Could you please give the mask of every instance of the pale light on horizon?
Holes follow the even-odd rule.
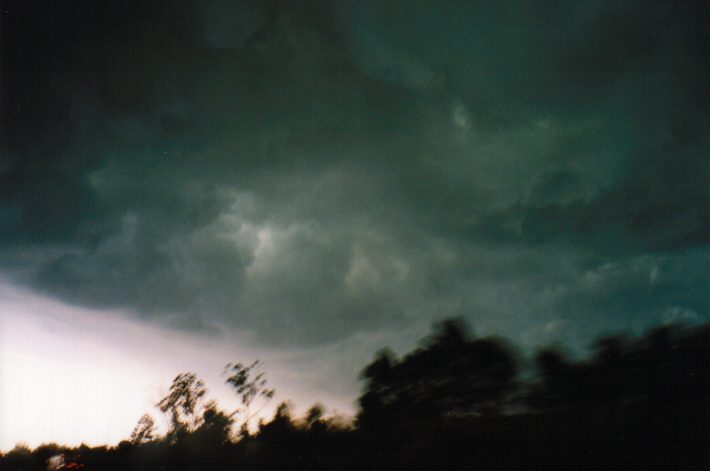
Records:
[[[260,359],[270,383],[277,391],[277,396],[259,415],[269,417],[280,400],[294,400],[299,406],[306,407],[313,402],[321,402],[345,413],[352,412],[351,402],[308,382],[315,359],[324,357],[318,353],[258,349],[236,340],[233,335],[197,336],[162,328],[133,319],[118,311],[95,311],[66,305],[5,283],[0,283],[0,422],[0,450],[7,451],[19,444],[35,447],[43,443],[57,443],[70,446],[87,445],[114,445],[128,437],[142,414],[149,413],[155,417],[161,433],[166,425],[164,419],[154,405],[168,390],[170,383],[178,372],[193,371],[207,383],[209,399],[215,399],[221,407],[230,412],[238,406],[238,399],[224,383],[222,368],[228,362]]]

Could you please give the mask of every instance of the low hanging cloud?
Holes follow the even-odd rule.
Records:
[[[122,308],[144,319],[188,329],[205,330],[234,327],[252,332],[261,342],[303,345],[334,342],[359,333],[398,329],[452,315],[468,316],[479,331],[507,334],[531,344],[561,337],[585,339],[608,328],[638,328],[670,318],[707,319],[710,242],[710,104],[708,100],[708,7],[695,3],[641,2],[540,5],[526,0],[498,6],[451,1],[314,1],[245,2],[133,2],[110,5],[79,1],[61,8],[52,1],[14,7],[17,28],[6,37],[17,54],[4,58],[3,135],[0,169],[0,268],[17,282],[80,305]]]

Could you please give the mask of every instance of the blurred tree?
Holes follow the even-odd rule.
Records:
[[[398,421],[414,419],[439,419],[448,417],[472,415],[493,415],[500,412],[509,393],[514,388],[517,369],[517,360],[512,350],[501,341],[494,339],[482,339],[470,340],[466,326],[461,320],[448,320],[438,325],[434,334],[425,341],[422,347],[407,355],[399,362],[389,350],[380,351],[373,362],[365,368],[361,376],[365,381],[364,392],[360,399],[361,412],[358,421],[365,427],[369,422]]]
[[[153,418],[148,414],[144,414],[139,420],[130,436],[130,441],[133,445],[137,445],[153,441],[155,437],[155,424]]]
[[[594,344],[594,353],[588,360],[573,363],[566,359],[557,351],[549,349],[539,352],[536,357],[536,367],[540,378],[530,389],[529,404],[537,410],[558,409],[585,411],[594,410],[598,418],[605,414],[609,417],[617,416],[619,410],[646,411],[638,415],[653,414],[658,417],[662,411],[695,410],[708,410],[702,401],[710,395],[710,331],[706,328],[698,328],[685,331],[677,327],[663,326],[649,331],[644,337],[634,340],[620,335],[603,337]]]
[[[181,373],[174,379],[167,396],[160,400],[156,405],[161,411],[170,415],[170,428],[168,432],[168,438],[170,442],[173,442],[185,434],[194,430],[198,427],[202,420],[202,415],[199,411],[202,400],[207,391],[202,381],[193,373]]]
[[[214,446],[220,446],[228,442],[230,431],[233,421],[230,415],[219,409],[218,405],[215,401],[211,401],[205,406],[202,418],[202,422],[198,429],[194,432],[202,442],[211,444]]]
[[[539,380],[530,386],[527,396],[527,405],[537,410],[553,409],[563,407],[569,407],[577,400],[583,385],[581,381],[583,373],[578,365],[571,362],[566,355],[556,348],[548,347],[537,352],[534,359],[534,364],[539,376]]]
[[[266,405],[274,396],[275,390],[267,387],[267,381],[263,372],[255,373],[260,361],[256,360],[251,365],[246,366],[241,363],[230,363],[225,366],[225,373],[227,376],[226,383],[234,388],[240,398],[242,406],[235,411],[232,415],[239,414],[241,417],[240,436],[249,436],[249,425],[252,420]],[[260,406],[252,411],[252,405],[257,398],[261,400]]]
[[[324,414],[324,407],[320,404],[315,404],[309,408],[305,416],[305,422],[306,426],[310,429],[317,423],[321,422]]]
[[[291,405],[287,402],[281,402],[277,407],[274,417],[271,421],[260,426],[259,435],[260,440],[281,442],[284,443],[293,438],[296,431],[296,427],[291,416]]]

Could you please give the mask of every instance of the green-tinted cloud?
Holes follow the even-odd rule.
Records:
[[[707,297],[710,189],[707,6],[669,2],[558,2],[542,7],[536,2],[473,3],[456,1],[376,2],[176,2],[168,7],[157,2],[108,5],[80,1],[62,9],[49,1],[15,6],[6,47],[17,53],[3,58],[4,132],[0,182],[0,263],[17,280],[76,303],[125,308],[145,318],[190,328],[237,327],[255,332],[264,342],[326,343],[359,332],[392,329],[454,314],[471,316],[475,325],[533,342],[565,335],[583,340],[595,331],[617,326],[634,328],[678,315],[706,318],[710,301]]]

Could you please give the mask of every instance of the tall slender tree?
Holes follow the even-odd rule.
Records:
[[[240,436],[249,436],[249,428],[250,424],[255,417],[268,403],[273,397],[275,393],[274,389],[268,387],[265,373],[256,371],[259,364],[259,360],[255,360],[251,365],[245,365],[241,363],[230,363],[225,366],[225,373],[227,376],[226,383],[232,387],[240,398],[241,405],[232,415],[238,414],[240,417]]]
[[[170,420],[170,428],[168,432],[169,441],[173,442],[184,434],[195,430],[200,424],[202,420],[202,402],[207,390],[203,382],[193,373],[188,372],[177,375],[174,379],[168,394],[155,405],[163,412],[169,414]]]

